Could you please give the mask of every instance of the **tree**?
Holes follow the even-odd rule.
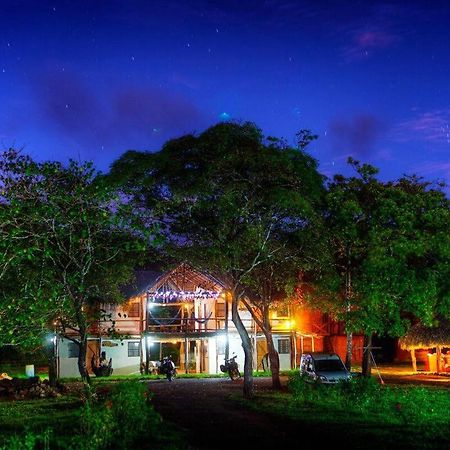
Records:
[[[134,267],[146,248],[146,242],[142,233],[138,234],[131,226],[134,222],[130,219],[118,198],[106,184],[104,179],[96,174],[90,163],[78,164],[72,161],[66,168],[59,162],[36,162],[14,150],[3,153],[0,163],[0,267],[1,308],[0,338],[8,343],[31,344],[43,338],[43,333],[55,333],[75,343],[79,347],[78,366],[82,380],[90,381],[86,366],[87,339],[90,331],[100,321],[100,306],[104,303],[115,303],[124,300],[119,288],[132,278]]]
[[[364,374],[370,374],[371,338],[374,333],[382,335],[402,336],[415,319],[430,323],[437,314],[449,315],[448,263],[450,254],[449,203],[442,191],[430,188],[430,184],[422,181],[416,177],[404,177],[394,182],[381,182],[376,178],[377,168],[349,159],[350,164],[356,169],[358,176],[352,177],[335,176],[328,189],[326,223],[333,264],[324,267],[318,285],[328,291],[324,303],[337,317],[345,321],[348,335],[347,364],[351,361],[351,332],[364,330],[365,334],[363,369]]]
[[[264,334],[266,339],[272,379],[272,387],[275,389],[281,389],[281,383],[279,373],[280,369],[279,354],[274,345],[270,317],[270,312],[274,309],[281,303],[286,303],[294,290],[297,279],[299,265],[296,258],[290,258],[286,255],[283,259],[278,253],[275,258],[261,264],[252,272],[248,278],[243,280],[243,284],[246,288],[246,294],[242,300],[247,308],[251,313],[253,318]]]
[[[111,179],[122,184],[125,194],[133,196],[134,202],[157,213],[169,245],[168,249],[199,268],[220,277],[231,297],[232,319],[240,335],[245,356],[244,373],[244,397],[253,396],[252,355],[251,340],[239,315],[239,305],[246,295],[245,283],[259,266],[275,257],[285,246],[283,237],[308,227],[314,214],[313,202],[319,201],[322,191],[322,177],[317,171],[317,162],[299,148],[291,148],[278,139],[263,137],[261,131],[253,124],[222,123],[208,129],[198,136],[189,135],[167,142],[158,153],[128,152],[112,165]]]

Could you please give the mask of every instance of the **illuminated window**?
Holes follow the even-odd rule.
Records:
[[[289,308],[287,304],[283,304],[279,306],[278,306],[276,310],[277,312],[277,317],[289,317]]]
[[[216,303],[216,317],[219,318],[224,318],[225,316],[225,303]]]
[[[139,317],[140,315],[140,303],[138,302],[134,302],[130,304],[129,303],[127,310],[128,317],[132,318],[133,317]]]
[[[73,342],[69,342],[68,345],[68,358],[78,358],[79,354],[79,346]]]
[[[132,342],[128,342],[128,357],[139,357],[140,355],[140,342],[138,341],[134,341]]]
[[[290,339],[279,339],[278,342],[278,353],[281,354],[289,354],[290,352]]]

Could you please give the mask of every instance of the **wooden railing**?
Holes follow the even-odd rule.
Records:
[[[170,318],[170,324],[167,318],[152,317],[149,321],[147,329],[150,332],[210,332],[224,330],[226,319],[224,318],[215,318],[211,317],[206,319],[180,318],[175,320]],[[251,331],[254,326],[254,323],[252,319],[241,319],[247,329]],[[229,319],[228,325],[229,329],[233,329],[235,324]]]

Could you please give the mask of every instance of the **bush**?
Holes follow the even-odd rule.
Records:
[[[405,426],[420,433],[425,437],[436,439],[444,439],[450,422],[450,413],[448,392],[444,389],[428,388],[413,386],[400,387],[381,385],[376,379],[360,377],[334,385],[325,385],[318,382],[311,382],[299,373],[290,377],[288,384],[295,405],[307,408],[311,411],[321,411],[338,417],[347,416],[367,422],[381,422],[385,424]]]
[[[127,449],[135,447],[144,434],[147,439],[157,435],[158,425],[161,421],[160,416],[154,411],[146,385],[138,382],[117,383],[109,392],[98,392],[86,401],[81,413],[81,424],[82,428],[81,443],[79,436],[74,443],[74,447],[88,450],[113,449]]]
[[[35,433],[30,431],[22,436],[14,436],[10,438],[7,442],[6,446],[0,447],[0,450],[33,450],[37,448],[46,450],[50,449],[50,438],[52,433],[51,429],[47,429],[47,430],[40,434]]]

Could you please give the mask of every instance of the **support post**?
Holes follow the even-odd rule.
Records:
[[[414,374],[415,373],[417,372],[417,363],[415,354],[415,350],[413,347],[410,351],[412,364]]]
[[[229,360],[229,335],[228,331],[229,323],[228,325],[229,319],[229,293],[225,291],[225,332],[226,336],[225,349],[225,360]]]
[[[146,356],[145,367],[145,374],[149,375],[149,364],[150,356],[149,341],[149,337],[147,333],[146,332],[145,339],[145,352]]]
[[[189,355],[189,341],[187,335],[185,336],[184,347],[184,354],[185,358],[184,359],[185,367],[185,371],[186,375],[188,373]]]

